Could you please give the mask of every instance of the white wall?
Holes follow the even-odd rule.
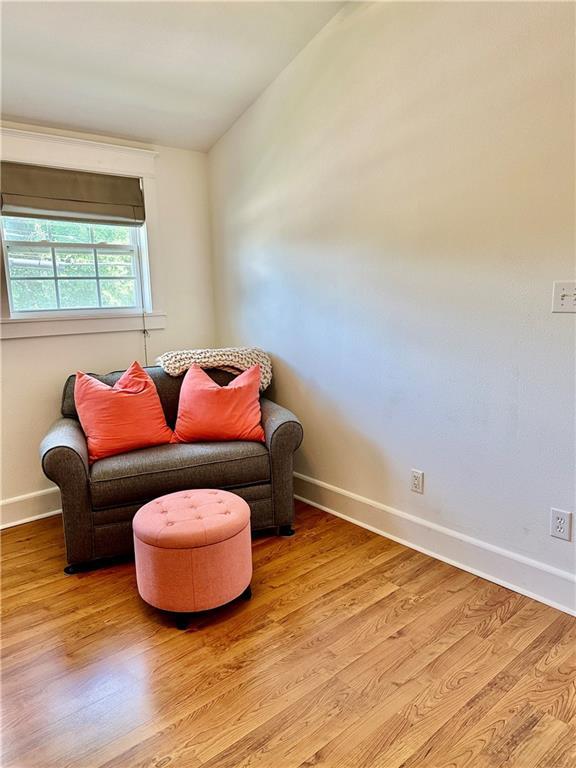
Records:
[[[60,505],[58,492],[38,496],[37,492],[52,486],[43,475],[38,458],[38,445],[51,422],[58,416],[62,388],[67,375],[78,370],[101,372],[124,368],[136,358],[144,364],[142,333],[130,332],[3,340],[2,345],[2,446],[2,522],[6,523],[57,509]],[[207,159],[204,153],[154,146],[158,154],[156,161],[157,225],[161,248],[151,249],[150,262],[155,310],[167,312],[166,329],[152,331],[148,344],[150,365],[161,352],[176,348],[211,346],[214,342],[213,291],[211,280],[209,219],[207,203]],[[98,141],[116,141],[98,136]]]
[[[574,267],[574,4],[466,3],[367,3],[342,10],[210,151],[210,165],[219,344],[258,344],[274,354],[277,397],[302,418],[306,436],[296,464],[300,473],[367,499],[369,503],[301,480],[299,493],[425,548],[436,534],[449,537],[451,550],[439,554],[485,573],[500,547],[520,565],[536,561],[530,583],[514,585],[538,593],[533,579],[559,570],[567,590],[574,564],[574,546],[548,536],[549,507],[574,509],[574,316],[550,314],[552,280],[572,278]],[[426,471],[426,493],[419,497],[408,490],[411,466]],[[489,559],[476,563],[466,548],[467,536]],[[567,604],[573,597],[566,591],[556,602]]]

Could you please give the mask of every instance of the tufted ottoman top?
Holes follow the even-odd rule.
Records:
[[[223,490],[202,489],[178,492],[159,497],[140,508],[133,520],[133,528],[135,536],[142,541],[153,546],[164,548],[187,548],[200,547],[217,543],[233,537],[246,527],[250,521],[250,509],[247,503],[237,495]]]

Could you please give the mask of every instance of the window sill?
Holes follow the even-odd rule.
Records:
[[[0,336],[2,340],[52,336],[85,335],[100,333],[142,331],[142,313],[112,313],[104,316],[84,315],[77,315],[69,317],[40,318],[36,317],[16,318],[0,318]],[[151,331],[164,329],[166,325],[166,314],[159,312],[153,312],[145,314],[146,328]]]

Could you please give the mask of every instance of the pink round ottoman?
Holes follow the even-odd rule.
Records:
[[[162,496],[140,508],[133,520],[136,573],[139,594],[146,602],[159,609],[185,614],[215,608],[231,601],[241,595],[249,599],[252,570],[250,523],[250,509],[247,503],[235,494],[219,490],[205,489],[179,492]],[[187,623],[184,614],[178,624]]]

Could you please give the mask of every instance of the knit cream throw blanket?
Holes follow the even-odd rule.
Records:
[[[242,372],[257,364],[259,365],[261,374],[260,391],[264,391],[270,385],[272,378],[272,366],[270,356],[261,349],[252,347],[239,347],[235,348],[204,349],[173,351],[162,354],[156,361],[169,376],[179,376],[195,364],[204,369],[217,368],[234,373]]]

